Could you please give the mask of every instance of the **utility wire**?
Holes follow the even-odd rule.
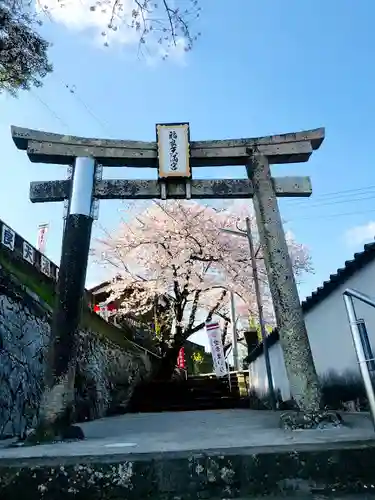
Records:
[[[325,202],[326,201],[314,203],[309,204],[307,201],[306,205],[298,206],[298,211],[307,209],[314,209],[327,206],[343,204],[350,203],[358,203],[364,201],[369,201],[375,199],[375,193],[371,196],[364,197],[358,198],[353,198],[349,197],[345,199],[334,200]],[[294,206],[292,205],[287,205],[287,210],[293,210]]]
[[[52,75],[58,80],[60,84],[64,86],[64,88],[68,90],[71,95],[73,95],[80,104],[86,111],[99,125],[105,132],[111,134],[111,132],[107,124],[102,121],[90,108],[79,94],[78,94],[76,85],[70,85],[64,82],[56,73],[55,70]],[[50,13],[58,7],[51,8],[47,8],[38,0],[37,1],[39,6],[42,12],[47,18],[52,23],[56,24],[56,22]],[[82,0],[80,0],[80,4],[84,5]],[[59,8],[63,7],[60,4]]]
[[[76,85],[70,85],[65,83],[59,78],[60,81],[63,86],[68,90],[70,94],[74,96],[75,98],[81,105],[99,125],[105,132],[111,134],[111,132],[109,129],[108,125],[103,122],[90,108],[78,93]]]
[[[50,112],[52,116],[60,122],[65,129],[69,132],[69,127],[67,123],[47,104],[39,95],[32,90],[30,90],[31,95]]]
[[[375,200],[375,185],[370,185],[370,186],[354,188],[343,190],[323,193],[313,199],[317,203],[309,204],[308,200],[293,202],[295,200],[285,200],[284,205],[287,210],[291,210],[297,205],[298,212],[303,208],[307,209],[312,208],[312,209],[332,205],[347,203],[358,203],[358,202]],[[313,213],[310,215],[292,217],[284,216],[285,222],[290,222],[302,220],[310,220],[332,218],[348,217],[356,215],[364,215],[370,213],[374,213],[375,209],[370,209],[366,210],[363,210],[347,212],[341,212],[334,214],[326,214],[316,215]],[[370,196],[362,196],[362,195],[372,194]],[[362,197],[352,197],[358,195]],[[322,198],[322,202],[318,200]]]
[[[301,217],[293,217],[289,219],[290,218],[286,217],[285,216],[286,222],[290,222],[302,220],[312,220],[312,221],[316,219],[336,218],[349,216],[356,215],[361,215],[375,212],[375,209],[369,209],[371,210],[360,211],[356,211],[343,213],[331,214],[320,215],[316,215]]]
[[[321,199],[332,198],[336,198],[349,197],[353,195],[359,195],[364,194],[371,193],[375,191],[375,184],[374,186],[370,186],[351,189],[346,190],[338,191],[323,193],[320,195],[314,196],[312,200],[317,201]],[[292,205],[300,204],[304,204],[308,199],[302,200],[290,199],[285,201],[286,204],[294,204]]]

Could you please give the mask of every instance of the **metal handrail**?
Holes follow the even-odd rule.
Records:
[[[367,295],[353,289],[346,289],[343,294],[345,304],[349,321],[354,345],[360,370],[368,399],[372,421],[375,430],[375,396],[369,369],[368,362],[372,360],[366,358],[365,352],[363,346],[359,326],[360,321],[357,318],[353,300],[355,298],[368,305],[375,308],[375,299],[373,299]]]
[[[125,338],[129,343],[143,351],[147,352],[149,354],[159,359],[163,358],[162,357],[155,353],[131,340],[126,337]]]
[[[371,297],[356,290],[348,288],[344,291],[344,295],[353,297],[375,308],[375,299],[371,298]]]

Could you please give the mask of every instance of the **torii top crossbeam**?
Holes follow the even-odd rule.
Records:
[[[44,132],[20,127],[12,126],[11,130],[13,140],[18,149],[27,151],[28,157],[32,162],[71,165],[77,157],[94,157],[98,163],[104,166],[157,167],[158,151],[157,142],[117,140],[86,138]],[[266,156],[270,164],[293,163],[306,162],[313,151],[318,149],[323,141],[325,133],[324,127],[300,132],[252,138],[190,142],[190,163],[191,167],[245,165],[249,156],[248,150],[252,149],[256,153]]]

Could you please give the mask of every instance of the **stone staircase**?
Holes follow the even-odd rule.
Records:
[[[146,412],[187,411],[216,409],[244,408],[248,407],[248,400],[244,374],[240,373],[231,372],[230,383],[228,377],[218,379],[213,375],[192,376],[184,380],[158,381],[154,381],[138,386],[126,411],[131,413]]]

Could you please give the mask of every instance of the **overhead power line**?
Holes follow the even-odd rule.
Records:
[[[69,127],[67,123],[51,108],[51,106],[46,103],[37,93],[32,90],[30,90],[31,95],[41,104],[49,111],[52,116],[60,122],[65,129],[69,132]]]
[[[294,217],[290,218],[286,217],[286,222],[290,222],[304,220],[313,220],[320,219],[335,218],[346,217],[356,215],[362,215],[375,212],[375,209],[369,209],[371,210],[347,212],[345,213],[329,214],[315,215],[300,217]]]
[[[306,202],[306,205],[298,205],[298,211],[303,210],[316,209],[322,207],[351,203],[361,203],[359,202],[374,200],[375,198],[375,191],[372,196],[368,196],[359,198],[355,198],[349,197],[342,199],[329,201],[325,202],[324,199],[322,202],[310,203]],[[289,210],[294,210],[294,205],[289,204],[285,207]]]
[[[70,94],[74,96],[74,97],[81,106],[85,109],[88,114],[90,114],[91,118],[95,120],[100,127],[106,132],[104,133],[111,133],[109,128],[108,125],[95,114],[83,99],[78,92],[77,89],[76,85],[70,85],[66,83],[65,83],[59,78],[60,83],[64,86],[64,88],[68,90]]]
[[[285,200],[285,204],[289,205],[293,205],[308,204],[310,199],[314,202],[321,200],[323,201],[328,198],[334,200],[338,198],[351,198],[352,196],[356,196],[364,194],[375,193],[375,185],[373,186],[368,186],[345,190],[323,193],[319,195],[315,195],[311,198],[305,198],[304,200],[298,199],[291,199]]]
[[[285,217],[286,221],[289,222],[304,220],[331,219],[360,215],[364,215],[374,213],[375,209],[366,209],[343,212],[318,214],[314,213],[315,210],[321,207],[351,203],[360,203],[364,201],[368,201],[375,200],[375,186],[368,186],[327,193],[321,195],[323,199],[319,202],[311,204],[307,202],[305,206],[298,205],[298,213],[302,208],[307,209],[307,213],[301,217],[299,216]],[[373,195],[361,197],[353,197],[353,195],[362,195],[373,192]],[[288,210],[293,209],[295,205],[289,204],[288,206]],[[311,215],[308,215],[308,209],[312,209]],[[343,199],[329,199],[335,197],[341,198]]]
[[[57,74],[55,69],[52,75],[54,77],[58,80],[61,85],[70,92],[91,117],[91,118],[95,120],[106,133],[110,133],[108,125],[103,122],[91,109],[80,95],[78,94],[76,85],[70,85],[64,82]],[[59,4],[54,7],[46,7],[41,0],[36,0],[37,4],[40,9],[39,16],[45,16],[52,24],[57,24],[52,15],[53,11],[59,8],[64,8],[63,3]],[[51,112],[57,117],[56,112],[55,114],[52,109]],[[71,0],[70,3],[74,4],[74,0]],[[79,1],[83,5],[82,0]]]

